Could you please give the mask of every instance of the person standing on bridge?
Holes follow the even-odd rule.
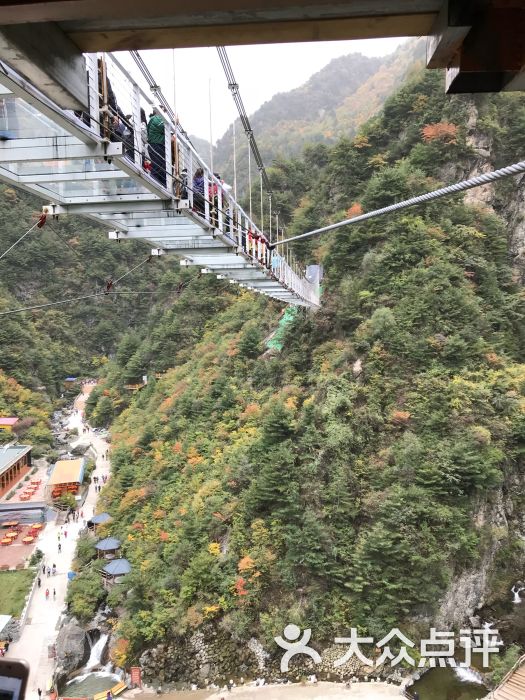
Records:
[[[195,172],[193,178],[193,207],[194,211],[204,216],[205,211],[204,202],[204,191],[205,187],[204,178],[204,172],[202,168],[198,168]]]
[[[154,108],[149,120],[147,127],[147,133],[149,148],[149,152],[152,165],[152,175],[161,185],[166,186],[166,163],[165,130],[165,124],[157,108]]]

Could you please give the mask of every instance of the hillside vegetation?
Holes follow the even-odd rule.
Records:
[[[169,270],[170,266],[157,259],[137,270],[115,287],[116,291],[133,291],[141,294],[102,297],[40,310],[2,316],[0,326],[0,367],[5,373],[31,389],[43,389],[55,396],[63,391],[63,381],[66,376],[89,375],[97,372],[99,367],[115,349],[120,337],[131,327],[142,322],[151,305],[152,299],[169,296],[169,290],[175,290],[181,278]],[[0,312],[62,300],[103,291],[109,278],[115,280],[147,257],[150,249],[145,243],[134,241],[118,244],[108,240],[106,231],[87,219],[80,217],[67,217],[55,222],[50,218],[43,228],[36,229],[0,261]],[[26,194],[5,186],[0,186],[0,253],[5,250],[36,222],[43,204]]]
[[[124,337],[114,358],[104,368],[105,379],[88,405],[97,424],[112,423],[112,478],[102,493],[102,505],[114,518],[100,533],[118,536],[133,569],[124,584],[113,589],[107,601],[119,612],[114,659],[127,664],[157,644],[175,645],[157,664],[164,680],[184,677],[194,632],[213,629],[226,649],[240,649],[254,636],[272,652],[271,640],[289,622],[314,629],[315,641],[330,640],[354,625],[376,637],[400,626],[413,640],[427,633],[443,598],[463,571],[477,572],[487,552],[498,552],[488,576],[488,598],[508,590],[523,567],[523,489],[509,486],[522,483],[525,428],[524,295],[513,279],[504,217],[518,182],[511,179],[494,189],[495,210],[467,205],[457,197],[359,225],[296,246],[303,259],[323,261],[325,272],[323,307],[317,314],[300,311],[288,329],[281,354],[266,351],[265,338],[278,326],[280,306],[248,293],[234,295],[208,276],[191,284],[169,310],[157,309],[142,328]],[[299,159],[278,162],[270,174],[290,234],[435,188],[459,168],[467,172],[481,159],[472,141],[473,132],[485,138],[493,165],[516,161],[525,147],[525,99],[520,95],[471,98],[444,96],[441,75],[429,72],[413,77],[353,139],[309,147]],[[79,550],[79,573],[68,594],[73,614],[87,620],[104,597],[89,542]],[[479,515],[503,500],[508,503],[505,525]],[[147,387],[132,395],[122,386],[146,370],[152,378]],[[525,629],[514,627],[512,640],[525,644]]]

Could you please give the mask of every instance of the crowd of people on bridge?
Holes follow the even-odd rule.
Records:
[[[98,58],[99,123],[100,134],[111,141],[123,143],[123,153],[134,163],[140,162],[141,166],[163,187],[167,187],[167,138],[170,142],[174,195],[180,199],[191,199],[193,212],[200,217],[206,218],[216,229],[222,219],[222,230],[240,245],[242,250],[274,272],[282,259],[270,250],[269,242],[265,235],[250,226],[243,226],[229,194],[232,188],[223,181],[219,173],[208,176],[202,167],[197,167],[191,180],[186,167],[180,168],[176,133],[171,133],[159,107],[153,107],[148,118],[144,109],[140,107],[140,124],[135,124],[133,115],[123,113],[108,75],[106,61],[102,58]],[[86,123],[90,123],[90,116],[79,111],[76,115]],[[137,144],[142,146],[139,154],[137,150]],[[135,139],[136,132],[141,135],[139,139]]]

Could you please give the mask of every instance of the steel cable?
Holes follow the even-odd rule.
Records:
[[[285,244],[337,229],[347,225],[354,224],[413,206],[435,200],[445,196],[465,191],[507,177],[525,173],[525,161],[521,161],[512,165],[487,173],[420,195],[411,198],[367,213],[302,234],[278,241],[269,247],[273,249],[279,245]]]

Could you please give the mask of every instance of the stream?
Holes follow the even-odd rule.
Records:
[[[482,683],[481,679],[475,671],[467,668],[436,668],[430,670],[422,676],[420,680],[415,682],[409,689],[410,693],[418,692],[421,700],[478,700],[486,697],[488,690]]]

